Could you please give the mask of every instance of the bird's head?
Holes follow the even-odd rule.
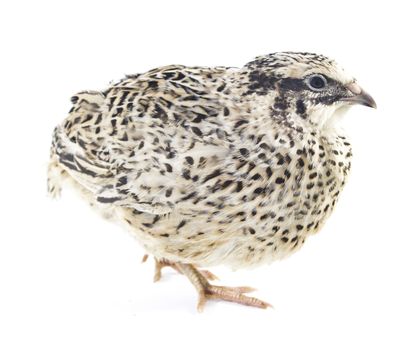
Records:
[[[312,53],[284,52],[257,57],[254,61],[248,63],[245,67],[248,78],[246,95],[264,95],[272,98],[271,114],[278,119],[285,119],[289,118],[297,120],[297,125],[306,123],[316,128],[330,128],[339,117],[352,105],[357,104],[376,108],[376,104],[373,98],[360,87],[354,78],[350,76],[332,60],[324,56]]]

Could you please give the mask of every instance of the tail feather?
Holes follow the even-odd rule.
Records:
[[[48,193],[52,198],[56,198],[60,197],[62,186],[62,175],[61,170],[58,163],[55,159],[53,161],[52,158],[48,166],[47,188]]]
[[[56,162],[62,168],[78,182],[87,189],[94,193],[98,192],[102,186],[103,180],[113,177],[113,174],[107,164],[96,159],[92,160],[88,159],[83,148],[77,143],[69,139],[62,127],[58,126],[54,131],[52,147],[54,155],[51,159],[50,169],[52,174],[56,166]],[[54,182],[51,186],[55,186]]]

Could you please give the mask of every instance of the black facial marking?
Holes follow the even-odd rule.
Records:
[[[274,108],[277,109],[281,110],[285,110],[289,107],[288,98],[287,100],[284,96],[282,97],[279,96],[275,98],[274,103]]]
[[[293,78],[287,77],[289,78],[282,78],[279,83],[279,86],[281,90],[287,90],[296,91],[300,91],[305,90],[306,86],[303,80],[304,79]]]
[[[250,72],[249,77],[250,84],[248,93],[255,93],[261,95],[265,95],[271,90],[275,90],[278,79],[277,77],[271,74],[267,74],[263,72],[255,70],[255,71]]]
[[[300,115],[302,118],[306,118],[306,107],[303,101],[301,100],[297,100],[296,105],[296,113]]]
[[[341,98],[344,96],[334,95],[326,95],[318,97],[312,100],[316,104],[321,103],[319,104],[330,105],[336,102]]]

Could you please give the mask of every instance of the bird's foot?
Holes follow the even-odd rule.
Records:
[[[250,287],[231,287],[211,285],[203,274],[191,264],[186,264],[176,263],[177,269],[181,271],[188,278],[198,291],[199,299],[197,307],[198,311],[202,312],[208,299],[213,299],[222,300],[265,309],[268,307],[272,307],[272,305],[259,299],[245,295],[245,293],[249,293],[256,290]]]

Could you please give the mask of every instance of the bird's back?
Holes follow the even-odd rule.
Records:
[[[222,166],[221,158],[226,157],[233,142],[231,132],[227,132],[223,119],[230,113],[226,105],[231,103],[227,91],[227,76],[232,69],[222,67],[210,68],[172,65],[152,70],[143,74],[131,75],[114,84],[104,91],[84,91],[71,98],[73,105],[67,117],[54,131],[49,176],[49,192],[56,193],[60,190],[59,180],[67,176],[86,193],[90,194],[90,203],[113,204],[155,214],[170,213],[184,193],[193,192],[198,186],[201,179],[216,171],[215,166]],[[191,176],[189,167],[194,168]]]

